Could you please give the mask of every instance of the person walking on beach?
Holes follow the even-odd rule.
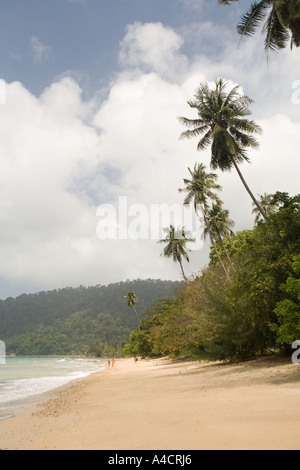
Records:
[[[112,367],[114,367],[115,361],[115,359],[112,359]]]
[[[110,360],[108,360],[108,367],[110,367]]]

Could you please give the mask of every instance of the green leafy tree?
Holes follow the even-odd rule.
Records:
[[[286,293],[286,298],[278,303],[275,309],[275,313],[278,318],[279,324],[274,324],[270,326],[276,332],[278,336],[277,340],[279,344],[289,343],[296,339],[300,339],[300,255],[294,257],[292,266],[293,270],[293,275],[289,276],[285,283],[280,286],[282,292]]]
[[[152,356],[171,353],[167,344],[165,332],[161,331],[161,326],[164,330],[164,326],[169,323],[172,306],[176,300],[175,298],[163,298],[158,300],[144,312],[146,318],[138,328],[131,333],[129,341],[125,346],[123,351],[125,355],[133,355]]]
[[[167,234],[166,238],[158,241],[158,243],[165,243],[167,244],[163,251],[163,255],[169,258],[172,257],[174,262],[178,262],[180,266],[183,278],[186,283],[188,280],[183,269],[183,265],[182,262],[184,258],[189,263],[189,258],[188,253],[187,244],[195,240],[191,237],[189,233],[185,231],[184,227],[176,230],[172,224],[169,228],[164,228],[163,231]]]
[[[210,89],[207,83],[200,84],[196,92],[194,101],[188,101],[189,106],[197,111],[198,115],[198,119],[190,119],[183,117],[178,118],[182,124],[190,129],[181,133],[181,138],[198,138],[203,135],[198,142],[197,149],[202,150],[206,149],[209,144],[211,147],[211,168],[223,171],[229,171],[233,167],[235,168],[248,193],[264,218],[266,217],[265,212],[257,200],[247,184],[239,168],[239,163],[250,161],[246,152],[248,148],[257,148],[259,144],[253,135],[261,132],[261,128],[253,121],[246,118],[250,113],[249,105],[252,101],[248,96],[239,94],[239,86],[235,86],[227,92],[228,84],[221,78],[216,81],[214,89]]]
[[[246,230],[231,236],[228,249],[236,270],[231,273],[232,283],[227,282],[219,263],[213,262],[178,292],[177,297],[170,305],[157,304],[150,313],[150,317],[132,334],[130,348],[138,348],[152,355],[168,354],[173,356],[196,355],[200,358],[219,359],[245,359],[261,354],[274,352],[284,342],[300,339],[299,304],[299,265],[300,247],[299,243],[300,223],[300,196],[291,197],[286,193],[277,193],[270,198],[278,204],[278,210],[268,217],[267,223],[256,224],[253,230]],[[212,247],[210,256],[217,257]],[[284,343],[284,350],[289,352]],[[280,237],[276,236],[280,229]]]
[[[265,34],[264,46],[266,51],[271,50],[279,50],[285,48],[290,42],[291,48],[294,44],[296,47],[300,46],[300,0],[262,0],[251,4],[249,9],[242,17],[239,24],[237,26],[237,30],[240,36],[245,36],[252,37],[256,31],[259,24],[263,23],[263,30]],[[227,5],[240,0],[218,0],[219,5]]]

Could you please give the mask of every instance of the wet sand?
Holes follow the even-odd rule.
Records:
[[[24,411],[13,417],[0,422],[0,449],[16,450],[184,450],[261,449],[265,450],[300,449],[300,367],[287,360],[268,358],[237,364],[232,364],[192,361],[172,361],[167,358],[148,360],[140,360],[135,363],[132,358],[116,360],[115,366],[75,382],[63,389],[51,394],[48,401]]]

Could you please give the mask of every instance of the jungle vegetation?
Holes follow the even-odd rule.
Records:
[[[211,249],[209,265],[189,279],[184,276],[185,286],[175,298],[160,299],[146,311],[147,315],[139,327],[134,331],[124,349],[125,354],[191,356],[215,359],[244,359],[261,354],[280,352],[290,353],[292,341],[300,339],[300,195],[292,196],[285,192],[255,196],[241,173],[240,165],[251,161],[247,150],[259,148],[259,143],[256,137],[262,131],[250,117],[251,99],[241,93],[238,86],[232,88],[222,79],[217,79],[214,88],[203,82],[197,89],[193,100],[187,101],[190,108],[198,114],[195,118],[179,117],[180,123],[188,129],[180,135],[185,139],[197,139],[197,150],[201,152],[210,147],[211,155],[210,165],[212,170],[229,171],[234,168],[253,202],[254,228],[234,233],[234,221],[230,219],[229,212],[224,206],[219,194],[221,188],[217,181],[217,173],[212,173],[201,163],[196,163],[193,169],[188,168],[190,179],[184,178],[184,187],[178,190],[187,194],[182,204],[192,204],[203,225],[203,235],[209,237]],[[183,242],[180,246],[180,261],[189,259]],[[170,239],[164,239],[168,244],[166,249],[170,251]],[[174,262],[179,260],[173,255]]]

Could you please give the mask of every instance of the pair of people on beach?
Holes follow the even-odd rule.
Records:
[[[112,359],[112,367],[114,367],[115,361],[115,359]],[[110,368],[110,360],[108,360],[108,365]]]

